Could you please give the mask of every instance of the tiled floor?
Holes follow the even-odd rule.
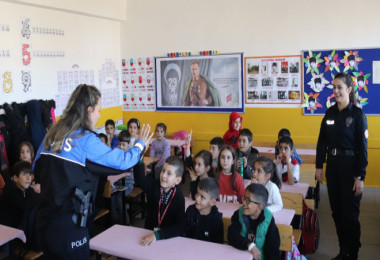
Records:
[[[380,259],[380,188],[365,188],[361,204],[361,212],[360,217],[362,234],[361,239],[362,247],[359,253],[359,259],[368,260]],[[317,211],[319,219],[321,232],[319,247],[316,253],[311,255],[306,255],[307,259],[312,260],[321,260],[330,259],[338,254],[339,250],[337,238],[335,231],[335,227],[332,218],[327,193],[327,189],[326,185],[321,185],[321,189],[320,193],[321,197],[319,207]],[[143,227],[145,221],[137,218],[133,222],[134,227],[135,226]],[[103,255],[102,259],[113,260],[117,258]]]
[[[380,259],[380,188],[365,188],[361,202],[360,212],[361,232],[361,240],[362,246],[359,252],[359,259],[370,260]],[[331,214],[331,210],[329,204],[326,185],[321,185],[321,198],[319,206],[317,210],[320,226],[321,234],[319,248],[315,254],[306,256],[308,260],[330,259],[339,253],[339,249],[337,237],[335,230],[335,226]]]

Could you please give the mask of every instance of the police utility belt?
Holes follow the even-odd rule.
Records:
[[[351,156],[355,156],[355,151],[351,150],[346,150],[334,148],[332,148],[331,150],[330,148],[329,155],[336,156],[340,155]]]

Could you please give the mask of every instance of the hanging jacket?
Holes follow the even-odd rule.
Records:
[[[32,143],[35,151],[37,150],[43,140],[45,135],[46,135],[46,129],[43,123],[41,115],[40,107],[40,102],[37,100],[31,100],[26,103],[26,111],[28,119],[30,131],[31,133]]]

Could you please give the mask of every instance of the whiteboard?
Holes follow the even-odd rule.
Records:
[[[120,80],[120,23],[116,21],[37,7],[27,6],[12,3],[0,2],[0,104],[14,102],[22,102],[32,99],[55,99],[57,108],[56,113],[60,115],[72,91],[78,84],[83,83],[94,84],[102,91],[102,108],[121,105]]]

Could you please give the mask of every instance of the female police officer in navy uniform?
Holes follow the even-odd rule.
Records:
[[[151,138],[149,125],[141,130],[141,140],[137,140],[134,146],[128,150],[112,149],[102,143],[93,130],[100,116],[101,94],[96,87],[87,85],[79,85],[72,94],[60,119],[49,131],[40,147],[35,160],[34,170],[37,180],[41,185],[41,199],[37,214],[36,221],[37,234],[39,242],[47,259],[90,259],[88,224],[91,214],[91,209],[94,202],[98,180],[98,175],[107,175],[120,173],[136,164],[145,150],[145,146]]]
[[[357,259],[360,246],[360,235],[359,210],[363,187],[363,182],[366,174],[367,158],[367,146],[368,132],[366,116],[362,110],[355,105],[356,101],[353,86],[353,82],[351,76],[346,73],[340,73],[335,76],[333,83],[333,91],[336,100],[336,104],[328,109],[322,121],[320,131],[317,148],[316,169],[316,178],[319,182],[323,180],[323,165],[327,154],[326,171],[326,175],[328,192],[332,214],[334,220],[339,241],[340,253],[333,259]]]

